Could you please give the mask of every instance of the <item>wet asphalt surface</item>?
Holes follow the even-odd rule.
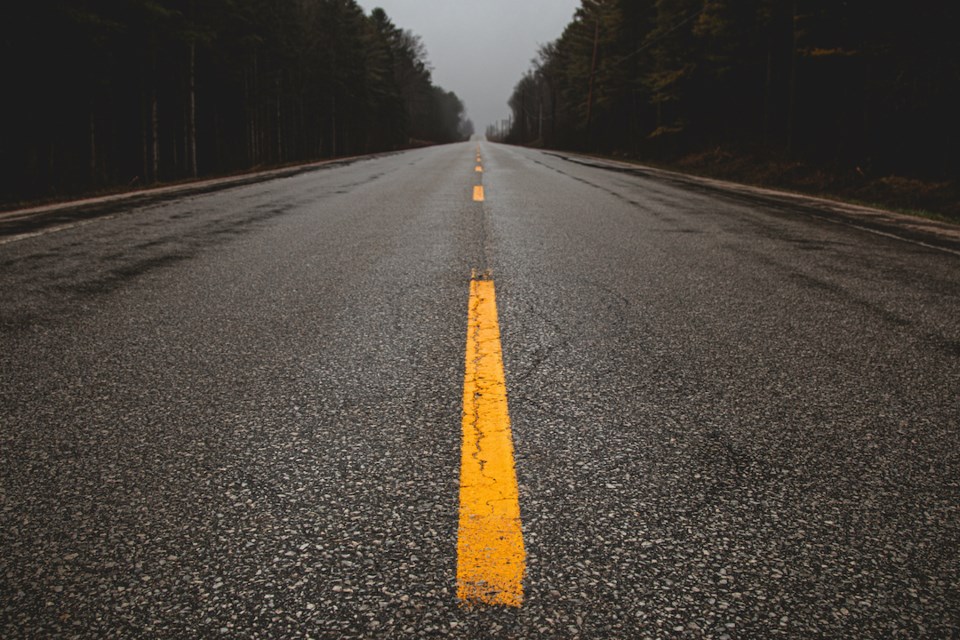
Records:
[[[483,143],[485,203],[472,202],[474,143],[388,155],[214,192],[136,203],[63,230],[31,228],[40,235],[0,243],[0,638],[212,637],[693,638],[957,638],[960,634],[960,256],[846,226],[795,205],[761,202],[537,152]],[[469,280],[472,269],[492,271],[496,284],[527,556],[526,601],[519,610],[459,606],[455,582],[461,399]]]

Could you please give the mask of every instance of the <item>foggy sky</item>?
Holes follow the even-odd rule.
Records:
[[[580,0],[358,0],[367,13],[377,7],[383,8],[394,24],[422,37],[433,69],[433,81],[445,89],[454,91],[464,103],[478,133],[482,133],[488,125],[507,117],[510,111],[506,104],[515,85],[529,68],[539,46],[558,38],[580,4]]]

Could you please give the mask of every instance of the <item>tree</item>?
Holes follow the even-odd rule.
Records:
[[[906,11],[901,7],[858,0],[585,0],[557,40],[542,47],[529,73],[520,78],[508,101],[513,116],[508,141],[671,156],[704,147],[761,145],[773,152],[856,166],[858,170],[919,171],[929,175],[952,176],[960,163],[954,150],[958,141],[960,101],[952,90],[960,76],[960,53],[953,34],[960,6],[940,0],[921,0]]]
[[[463,135],[462,104],[457,97],[433,85],[425,47],[419,37],[394,25],[381,9],[367,16],[354,0],[76,0],[68,2],[39,0],[13,4],[0,25],[0,66],[11,98],[0,102],[0,167],[9,178],[0,185],[0,199],[7,201],[76,192],[103,186],[138,184],[244,169],[256,166],[396,148],[409,144],[412,138],[434,142],[454,140]]]

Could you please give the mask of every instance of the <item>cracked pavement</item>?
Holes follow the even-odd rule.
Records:
[[[960,258],[936,243],[917,244],[840,223],[814,204],[734,192],[590,161],[483,143],[485,202],[473,203],[474,142],[375,157],[212,192],[157,199],[78,215],[84,224],[45,233],[41,221],[28,227],[33,236],[0,244],[0,632],[3,638],[254,637],[652,638],[956,638],[960,621]],[[464,357],[470,275],[488,268],[495,279],[527,565],[522,608],[460,607],[456,598],[457,526]]]

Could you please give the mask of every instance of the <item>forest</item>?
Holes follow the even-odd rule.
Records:
[[[6,91],[0,107],[0,201],[7,203],[241,171],[256,167],[397,149],[422,144],[451,142],[473,133],[459,97],[433,84],[426,49],[418,36],[394,24],[380,8],[368,15],[352,0],[34,0],[7,6],[0,30],[0,63]]]
[[[559,39],[542,46],[528,73],[521,78],[508,102],[513,116],[506,127],[490,127],[487,136],[515,143],[669,160],[696,153],[751,155],[756,158],[810,162],[851,179],[896,175],[955,181],[960,169],[960,49],[956,38],[960,4],[939,0],[896,3],[861,0],[584,0]]]

